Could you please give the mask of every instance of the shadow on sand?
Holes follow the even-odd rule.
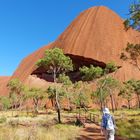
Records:
[[[94,125],[96,124],[88,124],[84,127],[86,128],[83,128],[82,132],[81,130],[81,135],[76,139],[79,140],[105,140],[105,139],[102,135],[101,137],[100,130],[97,126]]]

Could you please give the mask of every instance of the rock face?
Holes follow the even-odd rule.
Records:
[[[6,89],[7,84],[11,77],[9,76],[0,76],[0,95],[6,95],[4,94],[8,92],[8,91],[7,87]]]
[[[98,65],[104,67],[107,62],[114,61],[118,66],[122,66],[115,75],[119,80],[124,81],[131,78],[136,78],[137,80],[140,76],[140,73],[137,68],[128,62],[125,62],[120,59],[120,55],[122,51],[126,46],[128,42],[133,43],[140,43],[140,33],[137,32],[131,29],[127,31],[124,29],[123,20],[116,13],[105,7],[102,6],[98,7],[94,7],[82,12],[58,38],[57,40],[50,44],[41,48],[24,59],[19,66],[10,79],[18,78],[25,83],[29,83],[29,79],[34,79],[29,77],[31,74],[36,73],[36,68],[35,64],[37,60],[43,57],[45,50],[50,48],[57,47],[62,48],[66,54],[72,58],[75,63],[82,65],[87,65],[91,64]]]

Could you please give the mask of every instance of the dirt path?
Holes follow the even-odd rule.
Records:
[[[85,124],[85,128],[82,128],[80,133],[80,137],[76,139],[79,140],[105,140],[105,139],[102,135],[101,137],[100,131],[100,127],[92,123],[91,124],[87,123]]]
[[[76,139],[79,140],[105,140],[105,138],[101,135],[100,130],[101,132],[100,127],[93,123],[89,124],[90,123],[86,123],[85,126],[85,128],[82,128],[80,134],[80,136]],[[115,140],[123,140],[123,139],[116,137]]]

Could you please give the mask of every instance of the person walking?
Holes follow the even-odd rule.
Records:
[[[113,117],[110,113],[109,109],[108,108],[104,108],[103,111],[102,119],[101,126],[101,133],[105,135],[106,140],[114,140],[115,130],[116,124],[115,126],[115,121]]]

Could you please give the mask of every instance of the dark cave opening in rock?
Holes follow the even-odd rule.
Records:
[[[65,74],[69,76],[72,82],[74,82],[82,80],[82,79],[79,69],[80,67],[85,66],[89,67],[91,65],[96,66],[94,67],[98,66],[104,68],[105,68],[106,64],[102,62],[99,62],[99,61],[88,58],[86,58],[79,56],[71,55],[67,54],[67,56],[69,56],[72,60],[74,68],[74,70],[67,73]],[[40,67],[38,68],[34,71],[33,72],[31,75],[35,75],[39,78],[45,80],[49,82],[53,82],[53,76],[52,74],[47,72],[45,69],[46,68]]]

